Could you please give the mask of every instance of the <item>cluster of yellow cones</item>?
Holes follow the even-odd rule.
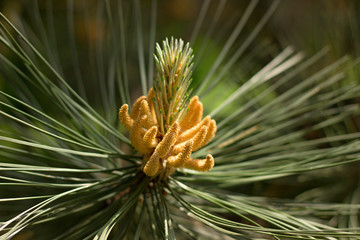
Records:
[[[186,168],[201,171],[209,171],[214,165],[214,159],[209,153],[205,159],[191,159],[192,152],[208,144],[215,135],[217,129],[215,120],[212,120],[209,115],[202,120],[203,110],[203,106],[196,95],[190,101],[188,111],[180,121],[174,121],[170,126],[166,126],[167,130],[165,134],[159,131],[159,127],[156,120],[153,103],[155,93],[152,87],[146,96],[142,96],[135,101],[129,114],[128,104],[122,105],[119,112],[119,118],[121,123],[129,132],[131,144],[136,150],[144,155],[142,167],[143,171],[147,176],[155,177],[159,175],[168,176],[174,172],[178,168]]]

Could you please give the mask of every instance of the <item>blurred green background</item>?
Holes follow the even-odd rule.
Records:
[[[355,58],[359,56],[360,46],[359,12],[360,6],[359,1],[345,0],[329,1],[294,0],[290,1],[281,1],[275,12],[258,36],[244,57],[250,59],[248,66],[242,68],[241,74],[245,78],[251,76],[280,50],[290,45],[308,54],[313,54],[328,45],[331,49],[329,62],[344,55],[349,55]],[[168,36],[180,37],[187,41],[192,40],[191,35],[196,31],[197,41],[192,43],[196,54],[206,55],[195,70],[194,83],[202,80],[210,64],[217,55],[250,1],[239,1],[233,0],[225,1],[159,0],[156,7],[156,43]],[[21,25],[26,29],[33,29],[33,32],[27,32],[31,39],[38,39],[34,43],[39,49],[56,48],[55,52],[59,54],[60,64],[65,75],[72,74],[71,60],[73,52],[69,44],[68,6],[70,1],[48,1],[40,0],[37,5],[34,1],[21,0],[17,1],[3,0],[0,3],[0,11],[16,25]],[[105,23],[97,18],[98,1],[90,0],[88,1],[74,1],[72,9],[73,13],[73,31],[82,64],[82,69],[87,69],[91,64],[91,59],[87,59],[88,51],[95,50],[97,42],[108,33],[105,27]],[[264,0],[259,2],[254,13],[250,18],[244,29],[244,37],[253,30],[273,1]],[[140,1],[142,11],[141,14],[144,40],[149,38],[149,22],[152,5],[150,1]],[[129,51],[129,72],[133,79],[137,79],[136,58],[136,45],[129,41],[128,47]],[[208,10],[204,16],[203,24],[198,31],[194,30],[197,18],[201,13],[204,5],[208,6]],[[86,92],[92,92],[97,90],[96,84],[90,81],[86,87]],[[134,28],[130,27],[127,30],[127,39],[134,39],[136,32]],[[133,81],[132,95],[138,96],[137,81]],[[124,4],[125,14],[132,15],[134,10]],[[206,34],[211,26],[213,33],[211,39],[206,39]],[[44,35],[48,35],[51,40],[48,45],[44,44]],[[148,45],[144,45],[145,54],[151,50]],[[0,79],[1,88],[6,88],[4,80]],[[39,12],[43,19],[37,19],[35,11]],[[73,78],[69,77],[67,81],[75,85]],[[132,22],[126,22],[125,26],[133,26]],[[223,8],[221,14],[217,16],[219,8]],[[43,25],[45,32],[39,28],[39,24]],[[90,98],[95,105],[97,98]],[[205,41],[207,45],[205,52],[203,48]],[[218,21],[215,25],[213,20],[218,17]],[[237,39],[239,45],[243,39]],[[54,15],[49,17],[49,10]],[[113,4],[120,1],[109,1]],[[72,86],[76,89],[80,86]]]

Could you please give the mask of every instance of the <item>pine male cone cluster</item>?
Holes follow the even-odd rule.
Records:
[[[217,129],[215,120],[213,120],[208,116],[202,119],[203,111],[203,107],[197,96],[192,97],[189,104],[187,114],[179,121],[174,121],[168,128],[165,134],[161,133],[156,120],[153,103],[155,96],[153,88],[151,88],[146,96],[141,96],[135,101],[129,114],[129,108],[127,104],[122,105],[119,112],[119,118],[121,123],[129,132],[131,144],[136,150],[144,155],[142,167],[143,171],[147,176],[155,177],[162,173],[167,176],[171,174],[178,168],[186,168],[201,171],[209,171],[214,165],[214,159],[209,153],[205,159],[192,159],[190,154],[194,151],[208,144],[215,135]]]

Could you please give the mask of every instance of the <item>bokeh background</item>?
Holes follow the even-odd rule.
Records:
[[[348,55],[354,58],[358,57],[360,52],[360,36],[359,17],[360,5],[359,1],[347,0],[322,1],[300,0],[281,1],[276,10],[254,41],[251,48],[245,53],[243,58],[249,58],[248,66],[242,68],[241,75],[246,78],[254,74],[276,54],[287,46],[293,46],[299,51],[303,51],[309,55],[316,53],[325,47],[330,47],[331,51],[327,59],[328,63],[344,55]],[[73,21],[72,26],[81,64],[80,69],[89,69],[92,60],[85,57],[89,51],[95,50],[104,35],[109,34],[109,30],[105,29],[105,22],[97,17],[98,7],[98,1],[91,0],[59,1],[43,0],[37,1],[17,0],[19,1],[4,0],[0,2],[0,11],[16,25],[20,25],[26,29],[31,39],[38,39],[34,43],[40,50],[46,48],[55,49],[61,62],[57,62],[66,76],[66,71],[71,68],[73,50],[69,43],[69,3],[73,2],[71,9]],[[195,34],[198,40],[191,42],[196,54],[207,55],[195,71],[194,86],[206,75],[207,66],[217,55],[250,1],[242,1],[230,0],[226,1],[158,0],[156,8],[156,42],[161,42],[164,38],[173,36],[182,38],[186,41],[192,41],[191,37]],[[259,2],[254,13],[245,26],[243,37],[237,40],[238,46],[253,29],[274,1],[267,0]],[[150,15],[153,6],[150,1],[140,1],[141,9],[142,32],[144,39],[149,39]],[[134,66],[132,77],[137,79],[136,44],[128,44],[129,52],[128,57],[129,67]],[[135,39],[136,30],[130,26],[134,24],[126,21],[125,26],[128,40]],[[196,20],[202,13],[205,4],[207,8],[202,25],[196,29]],[[98,86],[90,81],[85,85],[86,92],[97,92]],[[134,9],[128,7],[124,14],[134,15]],[[133,84],[132,95],[138,95],[137,86]],[[144,44],[144,52],[152,51],[151,47]],[[45,35],[49,36],[47,46],[43,44]],[[97,101],[96,96],[89,99],[95,105]],[[4,80],[0,80],[1,88],[6,88]],[[40,13],[43,19],[38,19],[36,12]],[[70,84],[75,81],[68,77]],[[206,37],[210,30],[211,38]],[[127,1],[108,1],[112,3]],[[76,89],[84,86],[72,86]],[[40,23],[44,29],[38,28]],[[221,14],[217,12],[222,8]]]

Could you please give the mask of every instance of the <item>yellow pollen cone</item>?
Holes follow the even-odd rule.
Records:
[[[138,98],[134,103],[131,110],[130,117],[133,119],[137,118],[139,114],[140,110],[140,104],[142,100],[146,99],[146,97],[144,96],[142,96]]]
[[[188,140],[195,136],[198,131],[199,131],[202,126],[208,126],[210,122],[211,119],[210,116],[207,116],[197,125],[181,133],[177,139],[177,143],[180,143]]]
[[[143,170],[146,175],[152,177],[156,176],[160,171],[162,167],[162,164],[160,160],[159,155],[155,152],[156,153],[152,154],[150,158],[145,165]]]
[[[157,131],[158,133],[158,128],[155,126],[154,126],[149,129],[148,129],[143,138],[144,143],[146,147],[151,148],[155,148],[158,143],[157,138],[156,140]]]
[[[200,148],[208,144],[215,135],[217,130],[217,128],[215,120],[211,120],[207,130],[207,133],[205,138],[201,144],[200,144],[199,148]]]
[[[207,159],[189,159],[189,160],[185,162],[184,167],[198,171],[204,171],[202,172],[208,171],[213,168],[214,164],[214,157],[213,159],[212,155],[208,154],[206,158]]]
[[[193,113],[194,115],[194,111],[196,108],[197,103],[198,105],[199,100],[198,96],[195,96],[191,98],[190,102],[188,107],[189,109],[182,121],[180,122],[180,126],[182,130],[182,131],[187,129],[188,128],[184,128],[189,124],[190,119],[191,120]]]
[[[182,150],[178,155],[169,157],[167,160],[167,166],[170,167],[178,168],[183,166],[185,162],[189,160],[191,155],[193,142],[191,141],[192,140],[188,141]]]
[[[145,128],[149,128],[155,125],[154,120],[152,118],[152,114],[151,114],[149,106],[147,101],[146,100],[142,100],[140,104],[140,115],[146,115],[147,117],[147,118],[144,124]]]
[[[130,130],[130,140],[135,149],[140,152],[144,154],[149,154],[151,153],[151,149],[146,147],[143,141],[142,132],[143,128],[142,127],[147,118],[147,116],[145,115],[140,118],[139,118],[134,122],[133,126]]]
[[[119,111],[119,119],[122,125],[123,125],[129,132],[134,122],[131,118],[128,113],[128,106],[129,105],[125,104],[123,105],[122,105]]]
[[[207,126],[202,126],[199,132],[195,135],[194,140],[193,151],[194,151],[200,148],[201,145],[205,139],[205,138],[207,134]]]
[[[176,140],[179,130],[179,124],[178,122],[174,122],[168,131],[165,135],[163,139],[157,146],[155,150],[155,152],[157,152],[161,158],[166,156],[168,153],[170,149]]]

